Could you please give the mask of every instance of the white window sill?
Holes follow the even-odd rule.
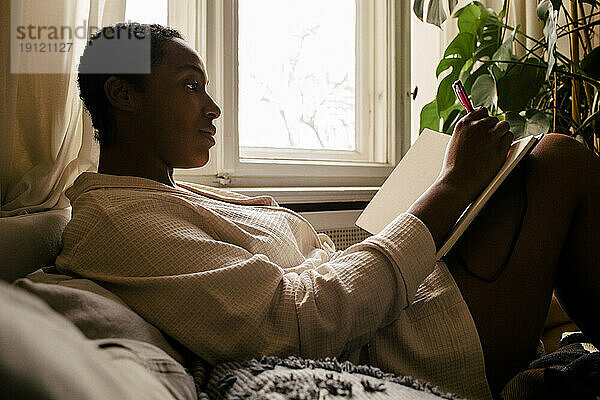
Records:
[[[359,202],[370,201],[379,189],[379,187],[262,187],[260,188],[225,188],[236,192],[250,196],[269,195],[273,197],[279,204],[295,204],[343,202]]]

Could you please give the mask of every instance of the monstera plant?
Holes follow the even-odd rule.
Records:
[[[451,85],[456,79],[461,79],[475,106],[486,106],[492,115],[509,121],[516,138],[552,131],[568,134],[575,137],[599,154],[600,150],[600,95],[600,46],[593,47],[600,23],[600,0],[563,0],[541,0],[537,8],[538,17],[544,26],[544,36],[539,38],[529,36],[518,27],[506,24],[511,0],[505,0],[502,10],[497,12],[476,1],[456,10],[457,0],[415,0],[413,10],[422,21],[427,8],[427,22],[440,26],[448,16],[446,9],[457,20],[459,32],[446,48],[436,71],[439,82],[435,99],[421,110],[421,129],[430,128],[451,134],[455,125],[465,112],[456,100]],[[568,36],[570,43],[569,51],[564,54],[557,47],[557,41]],[[565,24],[559,24],[559,14],[564,13]]]

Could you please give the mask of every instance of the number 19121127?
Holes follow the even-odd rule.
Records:
[[[28,53],[32,52],[39,53],[56,53],[60,52],[63,53],[70,52],[73,44],[72,42],[65,42],[47,43],[43,42],[39,43],[23,42],[25,43],[19,43],[20,51]]]

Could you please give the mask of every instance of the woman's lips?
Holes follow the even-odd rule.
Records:
[[[211,142],[211,146],[216,144],[216,142],[214,138],[215,132],[213,131],[203,130],[199,132],[201,133],[201,135],[206,139]]]
[[[216,133],[216,127],[212,126],[209,126],[209,127],[201,129],[200,130],[201,132],[206,133],[212,136],[214,136]]]

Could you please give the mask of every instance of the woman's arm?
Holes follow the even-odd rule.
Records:
[[[434,239],[437,250],[441,247],[452,227],[466,208],[494,177],[505,161],[514,136],[509,130],[509,125],[506,121],[499,122],[497,118],[488,116],[486,108],[480,108],[469,114],[458,123],[447,148],[442,170],[436,182],[410,207],[409,212],[419,218],[429,229]]]

